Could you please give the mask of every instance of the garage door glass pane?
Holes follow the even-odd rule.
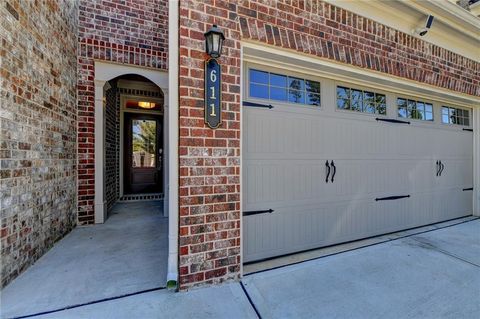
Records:
[[[320,92],[320,84],[319,82],[306,80],[305,83],[306,87],[306,91],[309,93],[319,94]]]
[[[449,122],[449,116],[444,114],[442,114],[442,123],[444,123],[448,124]]]
[[[291,102],[296,103],[300,103],[304,104],[305,102],[305,96],[303,91],[295,90],[289,90],[289,95],[288,100]]]
[[[417,108],[416,119],[425,119],[425,106],[423,102],[417,102]]]
[[[263,84],[268,84],[268,73],[266,72],[250,69],[250,82],[260,83]]]
[[[381,94],[376,94],[377,112],[380,114],[385,115],[386,113],[386,99],[385,95]]]
[[[343,99],[339,98],[341,99],[337,99],[337,106],[339,109],[343,109],[348,110],[350,109],[350,100],[348,99]]]
[[[363,107],[363,96],[362,91],[356,90],[351,90],[351,99],[352,103],[351,106],[352,110],[358,111],[362,111]]]
[[[288,77],[288,85],[290,89],[299,90],[304,90],[304,80],[302,79],[292,77]]]
[[[399,117],[406,118],[407,116],[407,101],[404,99],[397,99],[398,115]]]
[[[287,90],[284,88],[271,87],[270,90],[270,99],[275,100],[282,101],[286,101],[287,99]]]
[[[279,87],[286,88],[287,82],[287,77],[282,75],[270,73],[270,85]]]
[[[401,98],[397,98],[398,116],[404,118],[409,118],[418,120],[429,121],[433,121],[433,106],[432,104],[414,100]]]
[[[320,92],[320,82],[311,80],[307,80],[296,77],[292,77],[285,75],[252,69],[249,69],[249,96],[255,98],[267,99],[275,101],[288,102],[298,104],[302,104],[320,106],[321,99]]]
[[[319,94],[307,93],[306,100],[306,104],[311,105],[315,105],[319,106],[321,103],[320,99],[320,95]]]
[[[433,105],[431,104],[426,103],[425,106],[425,120],[429,121],[433,121]]]
[[[337,98],[349,99],[350,97],[350,89],[345,87],[337,87]]]
[[[364,91],[362,90],[349,88],[341,86],[337,86],[336,90],[337,100],[337,109],[352,110],[359,112],[374,114],[386,114],[386,104],[385,95],[377,93],[370,91]]]
[[[455,124],[459,125],[468,126],[470,125],[469,114],[469,110],[462,109],[458,108],[442,106],[442,122],[448,124]]]
[[[363,100],[364,106],[363,111],[369,113],[375,113],[375,93],[371,92],[364,92]]]
[[[251,83],[250,86],[250,95],[251,97],[262,98],[268,99],[268,86],[264,85],[257,84]]]

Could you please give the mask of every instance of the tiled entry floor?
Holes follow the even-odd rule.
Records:
[[[21,316],[53,310],[74,305],[165,286],[166,282],[168,246],[168,218],[163,217],[163,201],[150,201],[146,202],[117,203],[105,224],[90,226],[78,227],[60,241],[25,272],[1,291],[1,317],[5,318]]]

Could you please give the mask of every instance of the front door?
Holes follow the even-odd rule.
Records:
[[[162,138],[161,134],[162,130],[161,116],[150,115],[131,113],[125,113],[125,130],[124,175],[124,194],[162,193]]]

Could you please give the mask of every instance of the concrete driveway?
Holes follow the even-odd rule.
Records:
[[[480,318],[480,220],[473,221],[396,240],[295,265],[246,276],[243,280],[244,285],[254,304],[263,318],[455,318]]]
[[[426,231],[371,246],[275,269],[244,276],[242,283],[232,283],[214,287],[202,288],[183,293],[161,290],[100,302],[43,315],[37,318],[251,318],[444,318],[480,318],[480,219],[456,221],[461,223],[426,227]]]

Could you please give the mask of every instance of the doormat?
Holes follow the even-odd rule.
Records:
[[[164,194],[162,193],[158,194],[144,194],[126,195],[122,196],[119,200],[121,202],[140,201],[162,200],[164,199]]]

